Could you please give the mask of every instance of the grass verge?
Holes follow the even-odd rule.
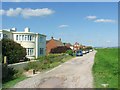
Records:
[[[93,66],[93,70],[94,82],[94,87],[97,88],[103,88],[102,84],[107,84],[109,85],[108,88],[118,88],[118,49],[116,48],[103,48],[105,49],[100,48],[102,49],[97,49],[97,52],[95,56],[95,62]]]
[[[62,63],[63,63],[71,59],[72,57],[73,59],[73,56],[62,54],[53,54],[55,55],[51,54],[53,55],[44,56],[37,59],[39,60],[36,62],[32,62],[28,63],[28,64],[24,69],[27,71],[31,69],[35,69],[34,70],[42,72],[43,71],[49,70],[61,64]]]

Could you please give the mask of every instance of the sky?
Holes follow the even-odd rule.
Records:
[[[117,46],[118,44],[118,3],[116,2],[3,2],[0,14],[2,17],[2,26],[0,26],[4,29],[15,27],[17,28],[17,31],[23,31],[25,27],[29,27],[31,32],[39,33],[44,34],[47,36],[47,40],[51,39],[51,35],[52,36],[56,39],[57,39],[61,38],[63,42],[66,42],[74,44],[75,42],[79,42],[80,44],[93,46],[96,47],[105,47],[109,46],[110,47]]]
[[[0,0],[0,1],[5,2],[119,2],[119,0]]]

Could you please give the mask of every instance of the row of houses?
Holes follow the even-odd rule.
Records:
[[[26,53],[27,53],[26,57],[30,59],[34,59],[40,57],[38,56],[43,56],[50,53],[51,49],[59,46],[66,46],[70,48],[75,51],[76,50],[78,50],[79,49],[81,45],[78,43],[77,42],[73,45],[72,45],[69,43],[62,43],[61,38],[58,40],[54,39],[54,37],[51,37],[51,39],[46,41],[46,35],[41,34],[32,32],[30,32],[30,28],[26,27],[23,32],[18,32],[16,28],[8,29],[4,29],[0,30],[0,39],[4,38],[8,38],[13,40],[18,43],[25,48],[26,48]]]

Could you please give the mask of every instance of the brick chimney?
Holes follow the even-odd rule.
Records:
[[[50,38],[53,39],[53,36]]]

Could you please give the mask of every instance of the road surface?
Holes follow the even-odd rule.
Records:
[[[20,82],[13,87],[18,88],[93,88],[93,84],[92,67],[94,62],[94,58],[96,51],[92,51],[94,52],[91,52],[81,57],[76,57],[66,62],[51,70],[43,73],[41,73],[37,75],[27,79]]]

